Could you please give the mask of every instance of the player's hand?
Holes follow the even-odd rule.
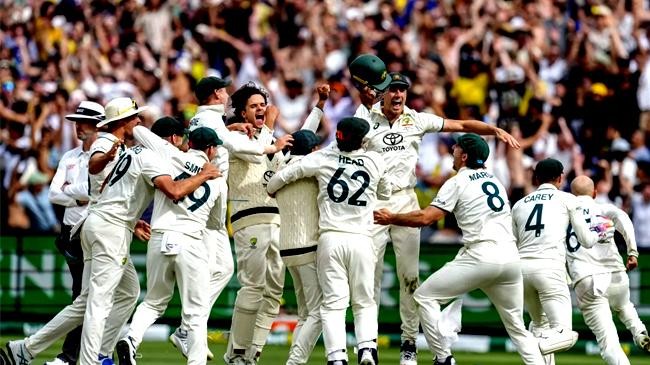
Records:
[[[285,147],[289,147],[292,146],[293,139],[293,135],[287,134],[277,139],[274,144],[278,150],[275,152],[283,150]]]
[[[134,235],[139,239],[142,241],[148,241],[151,237],[151,226],[147,222],[143,220],[139,220],[136,224],[134,231]]]
[[[107,159],[108,157],[111,162],[114,159],[117,154],[118,149],[123,143],[123,141],[121,140],[118,140],[114,141],[112,146],[110,150],[106,152]]]
[[[325,101],[329,98],[330,88],[329,84],[322,84],[318,86],[316,90],[317,90],[319,101]]]
[[[245,133],[249,138],[253,136],[255,132],[255,129],[253,125],[249,123],[234,123],[227,126],[227,128],[231,131],[239,131]]]
[[[211,163],[210,162],[206,162],[203,166],[201,172],[199,173],[205,176],[210,180],[215,179],[222,176],[220,169]]]
[[[631,271],[638,267],[638,260],[636,256],[628,256],[626,265],[627,271]]]
[[[508,144],[511,148],[519,149],[520,147],[520,143],[510,134],[504,130],[500,128],[497,128],[495,134],[496,137],[503,142]]]
[[[593,220],[591,225],[590,230],[596,232],[599,238],[598,241],[600,243],[608,243],[614,238],[615,228],[613,222],[608,218],[603,216],[597,215]]]
[[[268,105],[265,112],[265,124],[268,128],[273,129],[280,113],[279,114],[279,109],[274,105]]]
[[[391,224],[393,215],[388,209],[384,208],[380,209],[373,212],[374,222],[376,224],[383,225],[387,225]]]

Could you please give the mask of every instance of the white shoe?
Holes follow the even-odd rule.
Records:
[[[359,357],[359,365],[376,365],[372,355],[371,349],[367,348],[359,351],[360,356]]]
[[[224,354],[223,358],[226,365],[248,365],[248,362],[240,355],[235,355],[235,356],[231,358],[227,355],[229,354]]]
[[[11,341],[6,344],[7,353],[10,361],[12,362],[12,365],[28,365],[32,363],[33,357],[26,348],[24,340],[19,340],[15,341]]]
[[[575,331],[571,331],[564,329],[559,331],[552,329],[544,332],[539,340],[539,347],[542,355],[546,355],[567,350],[574,346],[578,338],[578,333]]]
[[[136,359],[137,355],[136,353],[136,349],[133,343],[133,339],[127,336],[117,342],[116,347],[117,356],[119,361],[119,365],[136,365]]]
[[[414,340],[407,340],[402,342],[400,350],[400,365],[417,365],[417,349]]]
[[[182,333],[179,333],[180,329],[178,329],[168,337],[169,341],[174,347],[178,349],[185,358],[187,358],[188,351],[187,337],[182,335]],[[214,354],[207,347],[207,360],[209,361],[214,358]]]
[[[57,358],[53,359],[55,360],[49,361],[44,363],[44,365],[69,365],[69,363],[68,362],[61,359],[57,357]]]

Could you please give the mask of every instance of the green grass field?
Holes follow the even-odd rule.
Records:
[[[138,361],[138,365],[182,364],[186,361],[173,346],[166,342],[146,342],[141,345],[139,352],[142,356]],[[518,354],[497,352],[488,354],[458,353],[454,355],[459,365],[509,365],[522,364]],[[572,353],[564,353],[556,355],[556,365],[584,365],[605,364],[598,355],[591,356]],[[281,365],[287,360],[288,346],[275,346],[269,345],[265,349],[260,362],[263,365]],[[380,363],[386,365],[397,365],[399,361],[399,348],[380,348]],[[53,358],[58,352],[61,345],[60,341],[45,352],[39,355],[33,363],[39,365]],[[217,358],[207,364],[223,364],[221,357],[225,350],[225,345],[210,343],[210,348]],[[324,348],[319,345],[315,350],[309,364],[325,364]],[[632,365],[650,365],[650,356],[636,355],[629,358]],[[421,351],[419,355],[419,364],[432,364],[431,353],[427,351]],[[0,337],[3,345],[7,341],[16,337]],[[351,364],[356,363],[356,356],[351,356]]]

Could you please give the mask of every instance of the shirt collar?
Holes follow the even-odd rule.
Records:
[[[203,162],[209,162],[208,157],[206,153],[202,151],[193,149],[191,149],[186,152],[189,154],[201,158]]]
[[[222,104],[215,104],[213,105],[202,105],[197,108],[197,113],[200,112],[208,110],[221,113],[221,114],[225,114],[225,106]]]
[[[547,190],[549,189],[554,190],[558,190],[558,189],[555,185],[548,183],[544,183],[540,185],[537,190]]]

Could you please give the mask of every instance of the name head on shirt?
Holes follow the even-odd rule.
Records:
[[[360,166],[364,166],[364,162],[363,159],[353,159],[349,157],[341,155],[339,155],[339,164],[350,164]]]

